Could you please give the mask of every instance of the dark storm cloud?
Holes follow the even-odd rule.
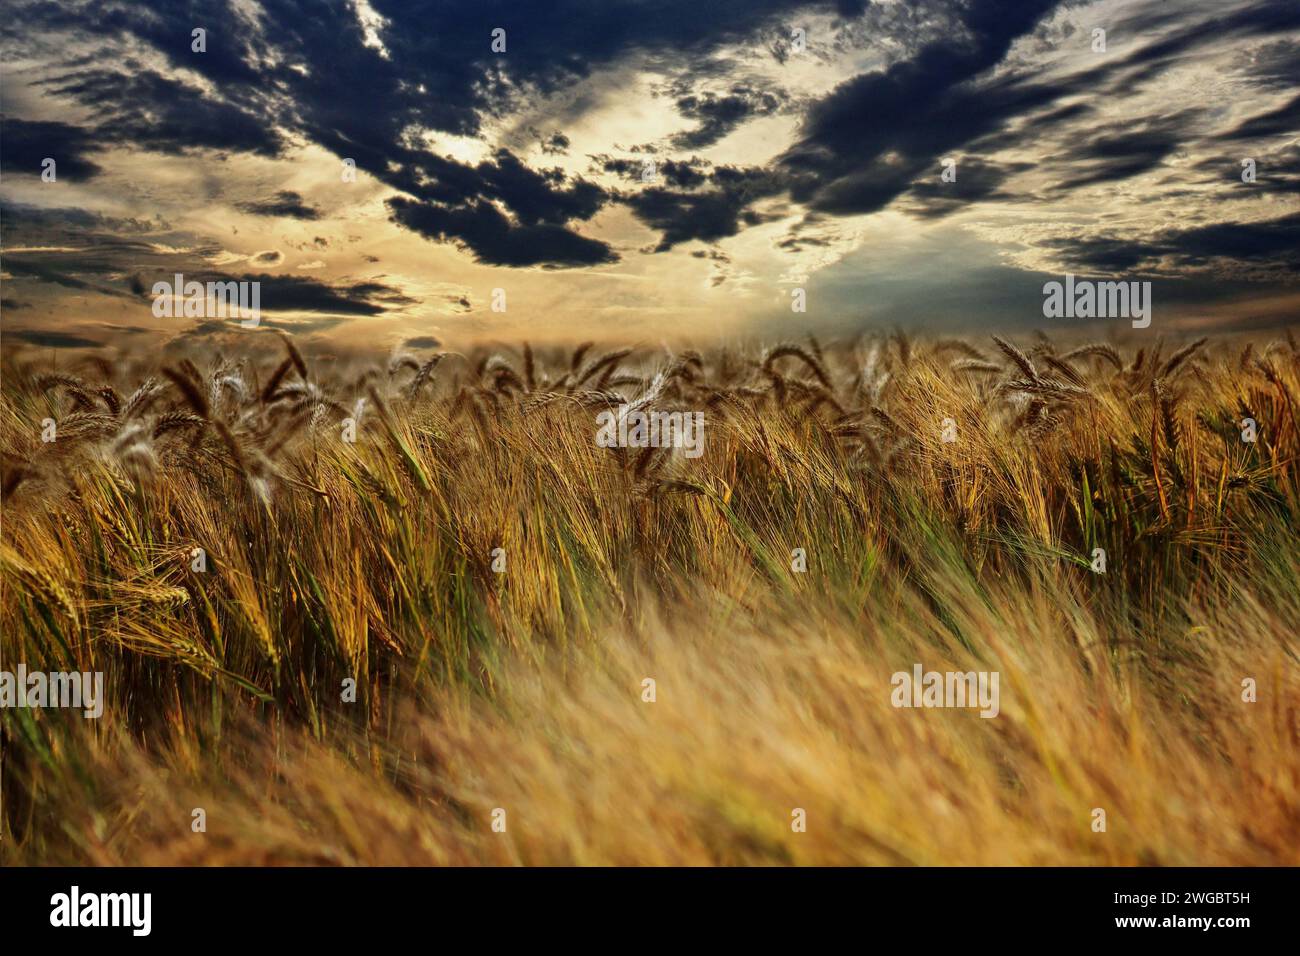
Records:
[[[253,280],[261,282],[262,309],[274,311],[313,311],[349,316],[376,315],[414,303],[399,288],[373,280],[333,285],[305,277],[260,274],[235,277],[212,269],[210,260],[222,251],[219,247],[199,245],[181,249],[192,237],[157,230],[159,225],[132,219],[113,219],[73,207],[42,209],[26,205],[6,203],[0,209],[1,237],[6,248],[3,267],[18,281],[36,281],[88,293],[94,293],[148,303],[151,284],[160,279],[171,281],[177,272],[187,280],[208,281]],[[278,250],[269,250],[252,257],[258,265],[275,264],[284,258]],[[14,248],[15,238],[32,243],[35,249]],[[150,234],[150,240],[133,236]]]
[[[1283,136],[1295,136],[1300,129],[1300,94],[1288,102],[1277,108],[1252,117],[1244,121],[1234,129],[1220,137],[1226,141],[1244,140]]]
[[[1256,85],[1263,89],[1285,91],[1294,89],[1300,72],[1300,40],[1280,39],[1263,45],[1242,56],[1237,65],[1240,71],[1251,78]]]
[[[51,330],[13,330],[6,333],[10,337],[39,346],[54,348],[95,348],[102,347],[102,342],[73,334]]]
[[[76,207],[39,207],[28,204],[0,202],[0,246],[5,249],[6,263],[22,260],[30,266],[29,275],[44,277],[57,274],[108,276],[120,277],[127,288],[131,288],[131,274],[145,268],[162,267],[180,260],[175,249],[185,248],[187,258],[201,258],[219,253],[219,247],[198,241],[195,237],[173,231],[164,222],[107,216]]]
[[[734,192],[715,190],[703,193],[689,193],[664,189],[649,189],[629,196],[625,200],[639,220],[663,233],[655,251],[666,251],[676,245],[692,240],[710,242],[736,235],[744,225],[755,225],[765,220],[747,207],[749,199]]]
[[[393,220],[427,238],[457,242],[474,254],[477,261],[497,266],[524,266],[542,264],[561,266],[592,265],[615,261],[617,257],[607,244],[585,237],[555,224],[513,225],[497,207],[483,200],[453,206],[434,203],[418,203],[398,196],[386,201]]]
[[[1001,61],[1014,40],[1031,30],[1056,0],[1026,0],[1010,5],[987,0],[974,0],[961,16],[968,36],[929,43],[911,59],[899,61],[885,71],[860,75],[844,83],[809,109],[800,140],[781,157],[780,164],[790,177],[792,196],[817,210],[839,214],[867,213],[883,209],[928,170],[937,170],[944,153],[998,129],[1012,117],[1049,104],[1072,90],[1068,85],[1036,84],[1014,77],[976,87],[971,81]]]
[[[284,144],[256,98],[250,98],[246,106],[209,97],[201,90],[142,67],[138,62],[127,60],[124,71],[101,69],[73,71],[41,83],[51,94],[68,96],[90,108],[95,121],[92,134],[97,140],[144,147],[161,153],[178,154],[197,149],[228,150],[274,156],[279,154]]]
[[[693,158],[685,161],[666,160],[657,166],[657,171],[669,185],[680,188],[692,188],[702,186],[709,180],[709,175],[701,171],[706,164],[699,162]]]
[[[763,169],[719,166],[702,176],[695,167],[678,168],[675,173],[675,179],[704,187],[696,190],[651,186],[622,194],[620,198],[641,222],[661,232],[661,239],[654,248],[656,252],[666,251],[679,244],[694,240],[711,242],[737,234],[743,227],[755,225],[771,219],[750,208],[756,200],[782,192],[781,182]]]
[[[605,199],[599,188],[552,177],[529,181],[508,152],[476,167],[444,159],[412,144],[409,131],[423,129],[473,136],[525,89],[543,94],[574,82],[633,50],[665,50],[685,59],[757,32],[796,5],[788,0],[723,0],[708,4],[678,0],[643,6],[581,0],[522,4],[507,0],[485,0],[450,11],[444,3],[377,0],[372,7],[391,25],[380,33],[385,51],[367,45],[361,23],[335,5],[311,0],[265,0],[251,16],[220,0],[179,0],[150,8],[147,17],[112,4],[26,4],[17,13],[26,30],[64,31],[93,41],[125,36],[154,49],[174,68],[193,71],[214,87],[211,94],[148,70],[67,72],[51,81],[51,89],[93,108],[102,121],[97,131],[170,152],[196,147],[240,149],[274,155],[283,147],[277,129],[293,130],[411,197],[390,208],[396,221],[430,238],[461,243],[483,262],[514,265],[584,265],[617,259],[609,245],[576,234],[569,224],[588,218]],[[507,53],[490,50],[491,32],[499,26],[507,29]],[[207,29],[207,53],[191,50],[191,29]],[[504,204],[509,216],[492,206],[492,199]],[[813,4],[834,11],[844,4]]]
[[[17,175],[40,176],[43,170],[42,163],[47,158],[54,158],[56,180],[80,181],[93,178],[102,168],[87,157],[103,147],[91,131],[57,121],[31,121],[7,118],[2,119],[3,133],[0,137],[0,173],[5,177]]]
[[[1130,272],[1140,264],[1150,261],[1159,254],[1155,246],[1126,239],[1111,237],[1086,237],[1071,239],[1058,239],[1047,242],[1047,246],[1060,252],[1065,267],[1081,271],[1095,271],[1102,274],[1117,274]]]
[[[1226,256],[1264,262],[1275,262],[1293,272],[1300,273],[1300,213],[1272,220],[1252,223],[1219,223],[1176,232],[1169,238],[1174,254],[1189,264],[1201,264],[1212,258]]]
[[[654,160],[653,173],[656,178],[661,177],[667,185],[680,188],[692,188],[704,185],[709,180],[708,169],[710,164],[695,157],[685,160]],[[594,158],[603,171],[615,174],[631,182],[641,182],[650,159],[614,158],[602,155]]]
[[[33,279],[70,289],[129,299],[136,297],[127,291],[99,282],[93,282],[79,277],[78,272],[97,271],[95,263],[72,259],[51,264],[51,258],[16,254],[11,252],[5,255],[4,268],[16,277]]]
[[[1073,268],[1104,273],[1120,273],[1150,269],[1164,263],[1184,270],[1204,267],[1220,259],[1232,259],[1256,272],[1282,277],[1300,275],[1300,212],[1273,219],[1247,223],[1219,223],[1187,228],[1172,227],[1141,240],[1110,236],[1081,239],[1052,240],[1047,245],[1060,251],[1067,265]]]
[[[1137,15],[1120,20],[1122,28],[1134,35],[1150,32],[1160,32],[1162,39],[1146,45],[1117,64],[1114,72],[1119,83],[1126,88],[1143,83],[1159,74],[1196,48],[1232,40],[1248,39],[1300,29],[1300,5],[1288,0],[1255,0],[1211,19],[1180,18],[1186,12],[1177,5],[1146,6]],[[1264,69],[1267,76],[1271,64],[1265,63]]]
[[[956,181],[944,182],[937,168],[926,180],[912,185],[906,195],[904,210],[922,219],[940,218],[968,207],[977,202],[1013,201],[1021,197],[1001,190],[1001,186],[1012,174],[1034,167],[1031,163],[1011,164],[999,164],[972,157],[963,159],[955,168]],[[809,244],[809,239],[802,239],[802,243]]]
[[[254,281],[260,283],[260,307],[263,311],[282,312],[315,312],[343,316],[376,316],[388,311],[388,305],[413,301],[406,298],[394,287],[375,282],[333,285],[306,277],[268,274],[246,274],[236,275],[213,271],[185,273],[185,279],[202,282]],[[172,278],[163,274],[162,279]]]
[[[1181,184],[1203,188],[1212,188],[1220,201],[1248,202],[1273,199],[1277,197],[1300,194],[1300,142],[1293,142],[1275,148],[1252,146],[1249,157],[1255,162],[1256,182],[1246,183],[1242,181],[1244,156],[1235,154],[1211,155],[1199,161],[1192,167],[1199,176],[1193,180],[1184,175],[1180,179]],[[1187,188],[1172,194],[1177,198],[1189,198],[1199,194],[1193,189]]]
[[[618,257],[607,243],[583,236],[568,227],[571,222],[589,220],[610,198],[603,188],[580,178],[572,179],[559,170],[532,170],[508,150],[498,149],[490,159],[473,166],[442,157],[405,150],[405,164],[396,172],[386,170],[376,175],[415,198],[395,197],[386,201],[392,221],[429,239],[459,244],[482,263],[503,266],[533,266],[573,267],[617,261]]]
[[[1069,152],[1049,158],[1050,163],[1066,171],[1061,174],[1058,183],[1059,189],[1075,189],[1097,183],[1122,180],[1151,170],[1179,149],[1198,111],[1185,110],[1118,131],[1107,131],[1071,145]]]
[[[662,232],[662,238],[655,251],[666,251],[676,244],[695,239],[709,242],[735,235],[740,231],[745,202],[736,196],[719,191],[702,194],[685,193],[659,188],[654,188],[629,196],[627,203],[642,222]]]
[[[354,283],[343,287],[343,291],[350,297],[364,299],[381,303],[388,306],[402,306],[415,304],[419,301],[404,294],[393,286],[373,280]]]
[[[656,166],[656,177],[648,187],[620,194],[619,201],[629,207],[638,220],[662,233],[661,238],[651,251],[664,253],[679,244],[694,240],[710,242],[738,234],[744,228],[770,219],[748,208],[758,199],[782,192],[781,185],[767,172],[757,168],[741,169],[725,166],[710,170],[709,164],[693,158],[688,162],[664,161]],[[604,168],[621,174],[633,181],[640,181],[641,163],[634,160],[604,160]]]
[[[546,137],[542,137],[534,132],[538,136],[540,148],[545,155],[565,155],[570,145],[570,139],[558,130]]]
[[[697,128],[677,135],[673,141],[677,147],[685,149],[701,149],[713,145],[748,119],[774,114],[782,104],[784,98],[776,92],[754,89],[742,83],[732,87],[729,93],[720,96],[709,92],[680,97],[675,104],[680,115],[698,122]]]
[[[124,298],[137,298],[144,294],[139,271],[155,268],[168,268],[218,252],[217,247],[193,246],[192,238],[169,231],[163,223],[105,216],[75,207],[42,208],[20,203],[4,203],[0,205],[0,244],[5,250],[5,267],[19,280],[32,280],[71,289]],[[173,245],[192,247],[182,254],[169,247]]]
[[[185,269],[179,262],[174,268],[188,281],[208,282],[255,281],[261,284],[261,308],[266,311],[309,311],[351,316],[372,316],[415,302],[395,287],[374,281],[335,285],[304,277],[267,274],[245,274],[237,276],[222,272],[198,268]],[[88,281],[80,276],[88,271],[95,272],[97,265],[74,255],[48,254],[10,254],[5,257],[5,268],[16,277],[35,279],[75,290],[137,300],[149,298],[100,282]],[[146,275],[130,277],[129,286],[151,288],[154,281],[161,279],[171,281],[175,273],[169,269],[159,269]]]
[[[514,212],[519,221],[526,225],[542,223],[558,224],[575,219],[584,220],[594,215],[604,204],[606,196],[603,190],[591,183],[580,179],[569,184],[560,170],[535,171],[521,163],[514,155],[505,150],[498,150],[492,163],[480,163],[475,169],[481,178],[480,192],[483,197],[499,199]]]
[[[272,318],[263,314],[256,333],[238,327],[237,320],[204,320],[182,330],[172,337],[166,348],[171,348],[172,344],[201,340],[223,346],[228,343],[232,345],[237,341],[236,337],[263,333],[267,330],[281,329],[292,334],[327,331],[342,325],[348,319],[332,316],[323,316],[307,319]]]
[[[109,330],[110,332],[128,335],[146,335],[154,333],[155,329],[143,326],[125,325],[113,322],[99,322],[94,325]]]
[[[693,239],[715,242],[765,219],[754,203],[786,195],[813,212],[838,217],[875,212],[893,204],[919,218],[936,218],[972,204],[1011,199],[1008,180],[1018,168],[979,158],[1090,119],[1101,97],[1123,97],[1206,46],[1300,31],[1300,5],[1292,0],[1257,0],[1220,13],[1176,4],[1136,4],[1115,10],[1111,36],[1155,38],[1064,79],[1007,52],[1020,37],[1051,45],[1042,25],[1057,0],[977,0],[874,6],[855,0],[804,2],[793,0],[661,0],[653,4],[592,0],[490,0],[453,6],[439,0],[372,0],[385,21],[371,44],[350,6],[316,0],[267,0],[252,6],[221,0],[178,0],[146,10],[100,1],[83,3],[22,2],[0,29],[7,35],[68,35],[80,45],[118,52],[64,63],[39,89],[88,110],[82,126],[6,120],[3,164],[30,168],[42,140],[63,143],[71,178],[94,176],[97,146],[115,142],[174,154],[199,149],[281,156],[289,143],[315,143],[402,193],[387,204],[390,220],[432,241],[454,243],[483,263],[502,266],[583,267],[615,262],[617,251],[577,230],[610,203],[622,203],[660,234],[657,252]],[[432,131],[474,137],[518,108],[641,53],[683,79],[669,87],[678,111],[696,126],[667,142],[681,149],[705,149],[748,121],[789,107],[786,93],[760,86],[727,61],[736,44],[782,36],[805,13],[860,17],[887,24],[892,66],[849,79],[807,107],[798,140],[760,177],[736,179],[679,157],[661,156],[659,183],[619,192],[558,171],[532,169],[506,148],[475,165],[435,154],[422,137]],[[1135,121],[1130,128],[1088,130],[1061,160],[1053,195],[1154,170],[1183,146],[1198,113],[1186,109]],[[1297,43],[1288,37],[1260,44],[1234,66],[1265,90],[1284,90],[1294,83]],[[1232,142],[1284,136],[1295,130],[1297,100],[1248,118],[1222,136]],[[245,210],[308,220],[316,211],[288,192],[246,205]],[[533,135],[544,153],[562,154],[569,140],[560,130]],[[957,183],[939,185],[940,160],[960,153]],[[639,163],[606,159],[605,169],[637,179]],[[191,29],[207,29],[207,53],[191,51]],[[507,52],[490,51],[491,31],[507,30]],[[1134,254],[1121,244],[1109,253],[1119,259]]]
[[[117,233],[142,233],[158,227],[149,221],[132,218],[112,218],[93,211],[71,206],[51,206],[47,207],[15,202],[0,203],[0,228],[4,233],[6,243],[11,244],[18,232],[31,230],[43,232],[64,232],[69,234],[84,235],[85,230],[102,230]],[[3,133],[8,134],[7,122]]]
[[[304,220],[315,220],[320,218],[320,211],[304,203],[301,195],[295,191],[283,190],[270,197],[259,200],[237,203],[236,207],[245,212],[256,215],[271,217],[283,217]]]
[[[1157,29],[1168,35],[1119,60],[1056,81],[1019,67],[989,78],[989,69],[1003,62],[1012,42],[1030,31],[1056,4],[1051,0],[1012,4],[975,0],[959,15],[968,35],[935,40],[883,72],[864,74],[844,83],[808,110],[800,140],[779,159],[794,198],[821,212],[839,215],[875,212],[906,196],[903,209],[925,218],[959,209],[953,198],[979,202],[1018,198],[996,188],[1006,176],[976,162],[972,178],[961,175],[972,159],[961,160],[956,188],[945,194],[938,179],[941,161],[951,152],[985,153],[1023,145],[1057,126],[1083,119],[1094,110],[1085,100],[1101,93],[1118,97],[1172,65],[1198,45],[1300,29],[1300,5],[1270,1],[1187,25],[1185,9],[1148,7],[1136,18],[1118,18],[1114,28],[1126,36]],[[1053,190],[1059,193],[1139,175],[1157,167],[1201,134],[1195,129],[1201,110],[1190,108],[1153,115],[1126,128],[1095,132],[1044,164],[1062,171]],[[1249,120],[1230,136],[1244,139],[1296,130],[1294,103]],[[1256,66],[1268,79],[1284,69],[1295,53],[1289,42],[1270,47]]]
[[[815,236],[804,236],[795,234],[787,236],[777,243],[777,247],[790,251],[801,251],[807,247],[826,247],[830,245],[830,240]]]

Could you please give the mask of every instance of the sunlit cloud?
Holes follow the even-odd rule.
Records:
[[[778,324],[796,287],[808,290],[808,325],[859,321],[1040,322],[1034,283],[1064,271],[1148,276],[1180,287],[1180,315],[1238,321],[1223,303],[1183,301],[1184,293],[1230,281],[1245,299],[1288,302],[1300,267],[1300,135],[1293,78],[1300,59],[1300,11],[1283,2],[1029,1],[1010,10],[984,0],[970,2],[661,4],[654,17],[617,3],[471,4],[435,8],[354,0],[334,22],[302,23],[288,4],[199,0],[138,18],[113,18],[100,4],[20,4],[5,32],[3,161],[4,249],[23,265],[6,276],[6,297],[33,321],[60,322],[60,302],[96,303],[110,320],[132,325],[149,304],[130,285],[179,270],[308,277],[330,291],[377,283],[401,298],[370,298],[362,312],[340,311],[330,334],[364,340],[419,335],[597,335],[643,328],[645,335],[726,334]],[[487,307],[494,289],[509,293],[506,312]],[[206,24],[206,50],[192,49],[195,25]],[[41,179],[44,159],[57,161],[57,179]],[[491,49],[494,28],[506,29],[505,50]],[[982,296],[994,274],[1006,295]]]

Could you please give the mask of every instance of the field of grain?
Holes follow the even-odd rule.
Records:
[[[0,853],[7,864],[1192,864],[1300,864],[1300,429],[1300,353],[1293,337],[1091,342],[863,335],[854,340],[687,349],[527,346],[367,355],[326,354],[258,330],[222,354],[180,342],[154,359],[59,356],[7,348],[0,411],[4,504],[0,564],[0,667],[104,673],[104,716],[54,709],[2,709]],[[619,405],[705,413],[705,454],[598,447],[596,414]],[[919,665],[937,671],[997,671],[1001,712],[893,707],[890,675]]]

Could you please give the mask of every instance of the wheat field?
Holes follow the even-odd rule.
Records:
[[[691,348],[527,345],[370,355],[296,346],[290,336],[258,330],[222,353],[180,340],[155,357],[64,357],[53,370],[48,351],[6,350],[0,424],[4,460],[0,666],[105,674],[103,718],[52,708],[3,709],[1,851],[6,864],[753,865],[1271,865],[1300,863],[1300,529],[1299,349],[1293,336],[1091,342],[1037,335],[953,339],[874,333],[843,341]],[[596,414],[617,405],[705,413],[704,453],[597,446]],[[890,676],[919,664],[934,671],[997,671],[1001,712],[893,707]]]

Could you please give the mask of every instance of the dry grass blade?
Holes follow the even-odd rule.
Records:
[[[289,371],[294,365],[292,358],[286,358],[277,367],[269,378],[261,393],[260,398],[263,404],[269,403],[275,394],[277,389]]]
[[[37,380],[37,387],[44,392],[60,386],[73,399],[75,409],[91,409],[96,406],[88,387],[82,380],[73,376],[52,373],[40,376]]]
[[[596,389],[603,389],[607,381],[619,363],[634,352],[632,348],[623,348],[608,353],[595,361],[585,369],[582,373],[570,386],[571,390],[575,390],[583,385],[598,372],[602,372],[602,377],[596,383]]]
[[[901,328],[896,328],[892,334],[891,338],[895,343],[897,347],[900,363],[903,368],[908,368],[911,362],[911,340]]]
[[[203,393],[200,387],[186,374],[182,370],[172,367],[163,367],[162,374],[174,384],[196,414],[205,418],[210,418],[210,406],[207,398]]]
[[[1081,358],[1101,358],[1112,364],[1117,371],[1121,371],[1125,368],[1122,358],[1115,348],[1105,343],[1093,343],[1072,350],[1061,357],[1066,362]],[[1140,365],[1141,353],[1139,353],[1138,365]]]
[[[120,414],[122,406],[121,398],[115,389],[110,385],[104,385],[96,390],[96,394],[100,397],[105,406],[111,414],[116,415]]]
[[[184,428],[205,426],[208,422],[207,418],[187,412],[178,410],[166,413],[159,417],[155,423],[151,434],[155,440],[170,432]]]
[[[962,372],[973,372],[995,374],[1001,373],[1004,369],[1000,365],[983,360],[967,359],[959,359],[951,363],[950,367],[953,371]]]
[[[876,419],[890,431],[898,435],[906,434],[906,430],[892,417],[883,409],[877,406],[872,406],[869,411],[869,414]]]
[[[959,352],[971,360],[978,363],[987,363],[987,356],[978,349],[961,339],[941,339],[935,343],[933,350],[935,354],[953,351]]]
[[[136,389],[128,399],[122,413],[122,418],[127,421],[144,414],[156,399],[162,387],[153,377],[149,377]]]
[[[410,397],[415,398],[430,379],[433,373],[445,357],[446,353],[438,353],[431,357],[427,361],[420,365],[412,381],[410,388]]]
[[[1082,387],[1086,385],[1085,381],[1074,368],[1064,361],[1051,354],[1043,354],[1041,357],[1044,363],[1067,379],[1073,386]]]
[[[523,375],[524,391],[531,393],[536,389],[536,370],[534,353],[530,344],[526,341],[523,346],[524,376]]]
[[[796,357],[810,370],[825,389],[832,392],[833,388],[827,371],[821,362],[813,355],[796,344],[783,344],[773,348],[765,355],[762,365],[762,370],[766,373],[771,374],[775,373],[775,363],[785,357]]]
[[[570,361],[569,372],[576,375],[584,357],[595,343],[589,341],[580,344],[573,351]]]
[[[308,369],[305,361],[289,334],[281,330],[277,330],[277,334],[285,346],[288,356],[302,381],[308,381]]]
[[[29,462],[10,454],[5,454],[0,462],[3,467],[3,474],[0,478],[0,501],[8,500],[21,483],[33,474]]]
[[[1204,346],[1208,342],[1208,338],[1202,337],[1179,350],[1168,359],[1159,375],[1167,379],[1176,370]]]
[[[993,340],[1002,352],[1032,381],[1037,381],[1039,377],[1037,370],[1027,355],[1005,339],[994,335]]]

